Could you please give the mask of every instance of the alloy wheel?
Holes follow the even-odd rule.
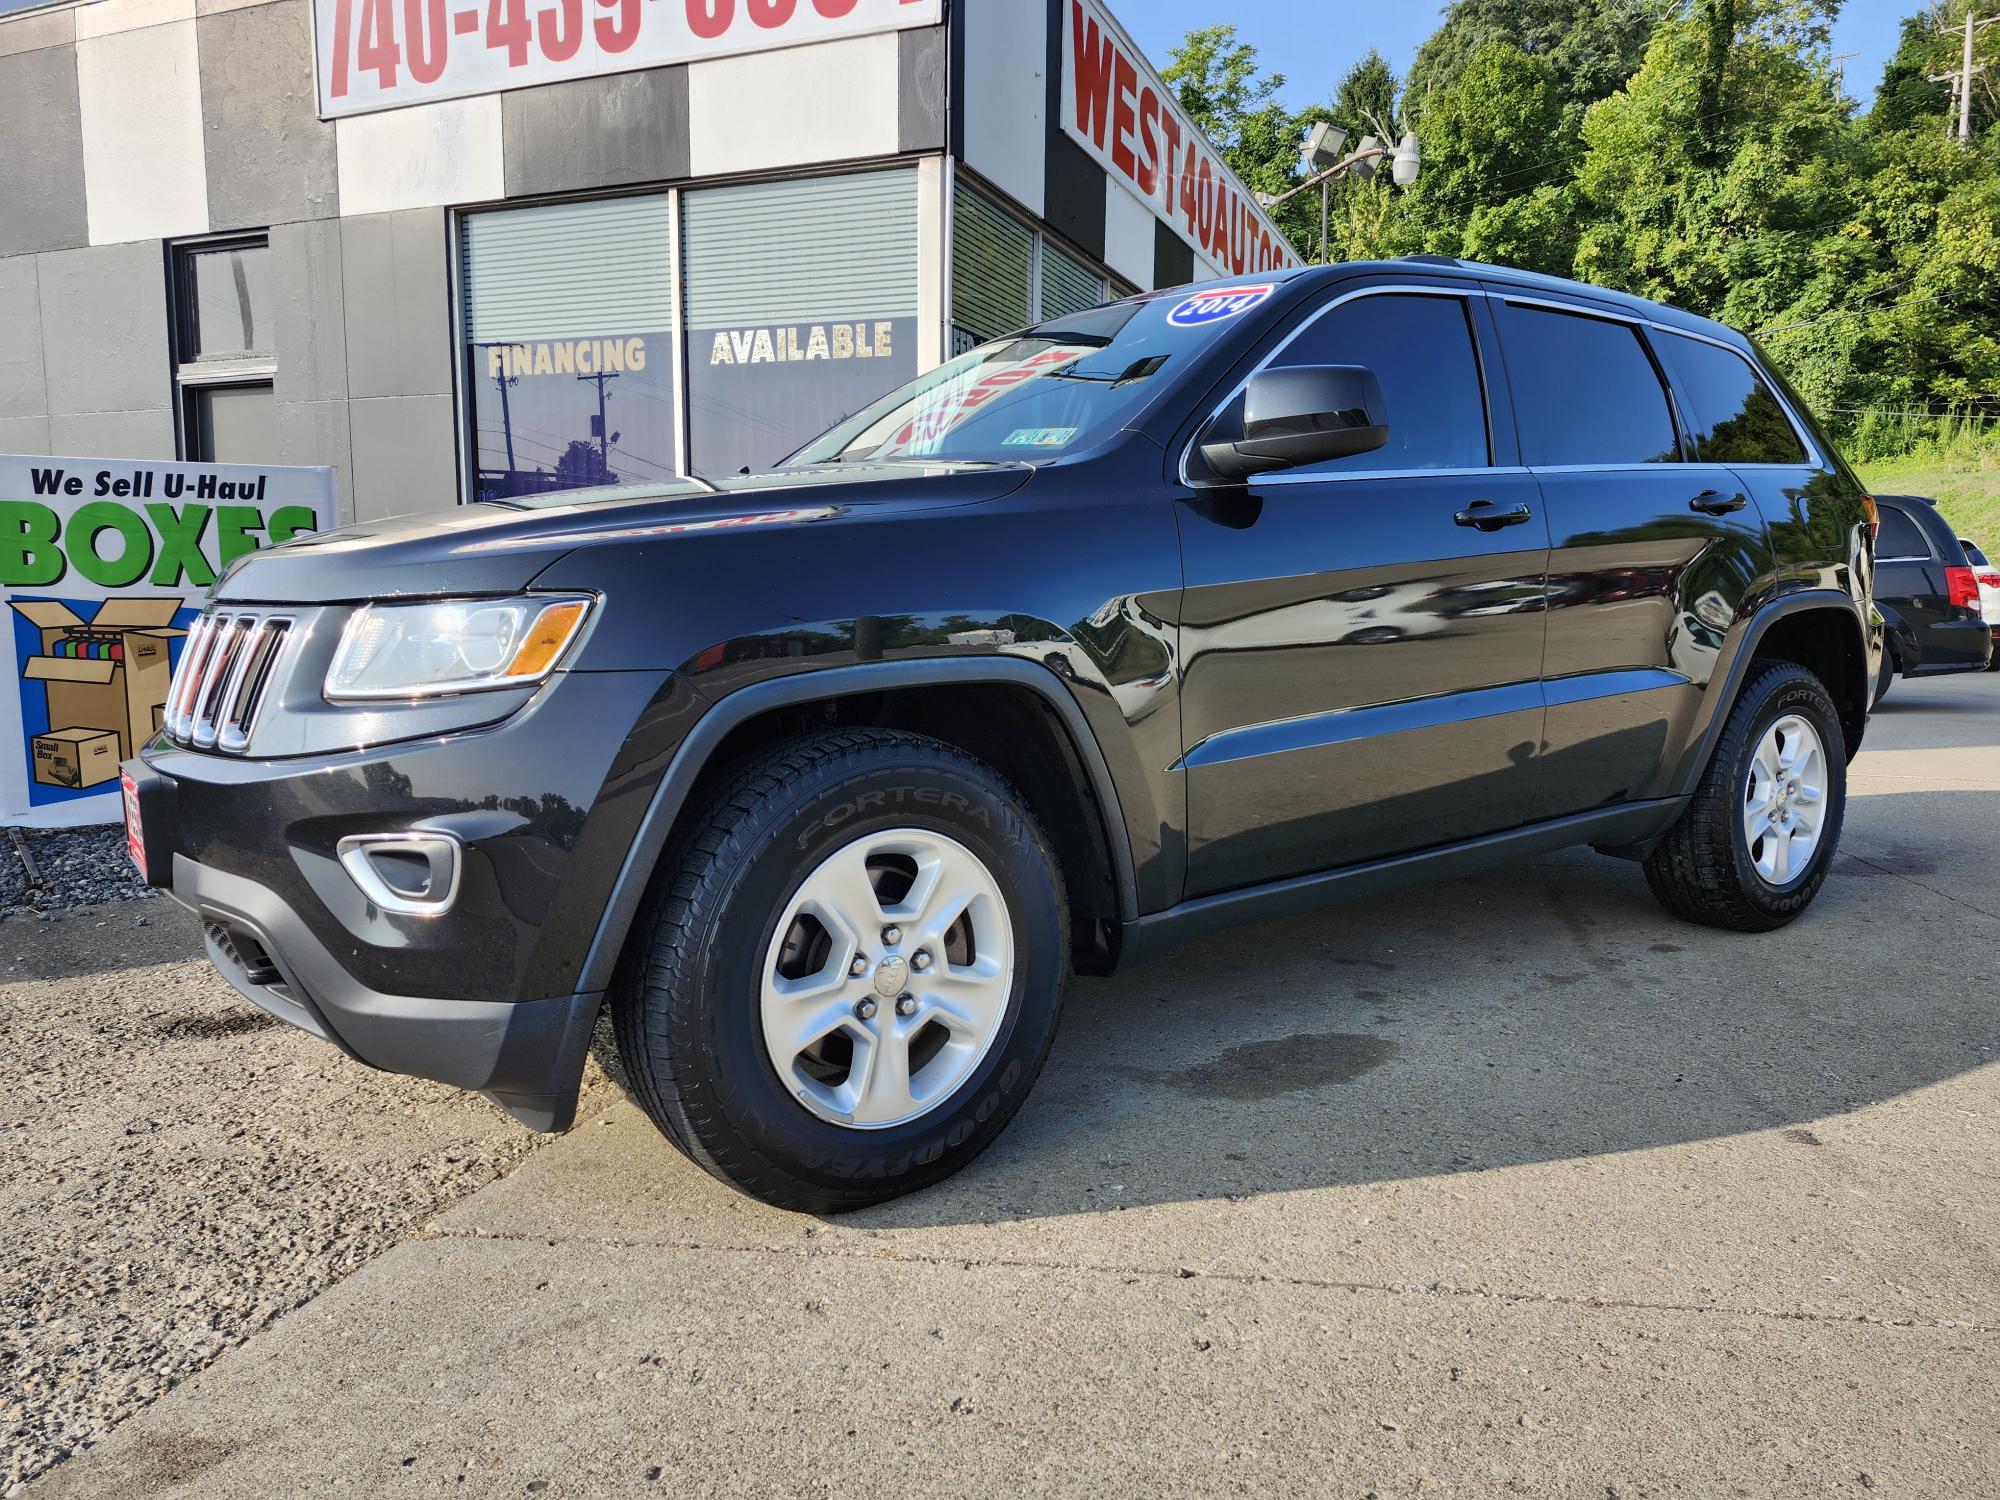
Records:
[[[928,830],[901,827],[868,834],[831,854],[809,873],[792,896],[768,944],[761,973],[761,1022],[769,1060],[790,1094],[820,1119],[851,1128],[880,1129],[912,1121],[941,1106],[961,1088],[990,1049],[1006,1017],[1014,974],[1013,930],[1007,903],[995,878],[980,859],[958,841]]]

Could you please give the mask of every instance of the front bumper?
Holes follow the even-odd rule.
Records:
[[[684,694],[663,673],[577,674],[553,684],[538,703],[493,729],[340,755],[257,762],[153,746],[129,763],[148,877],[201,918],[208,954],[234,986],[263,1010],[332,1043],[366,1065],[484,1092],[532,1128],[557,1131],[569,1125],[602,990],[582,987],[583,960],[664,758],[633,753],[656,733],[671,741]],[[337,859],[342,838],[415,829],[447,829],[462,848],[462,886],[448,912],[400,916],[373,906]]]

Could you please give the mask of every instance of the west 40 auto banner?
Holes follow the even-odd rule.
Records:
[[[246,552],[328,527],[333,518],[332,470],[89,459],[0,456],[0,612],[6,618],[4,673],[0,673],[0,823],[50,826],[113,821],[119,816],[117,766],[156,733],[185,632],[218,576]]]
[[[941,18],[942,0],[553,0],[313,0],[320,114],[333,117],[549,82],[935,24]]]

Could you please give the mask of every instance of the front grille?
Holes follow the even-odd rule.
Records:
[[[241,755],[247,748],[256,717],[294,624],[293,618],[219,607],[202,615],[190,632],[168,694],[163,726],[169,739],[185,747]]]

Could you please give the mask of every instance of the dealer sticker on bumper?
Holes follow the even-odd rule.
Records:
[[[129,772],[121,770],[120,783],[128,852],[142,879],[150,880],[145,852],[139,793],[136,782]]]

